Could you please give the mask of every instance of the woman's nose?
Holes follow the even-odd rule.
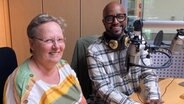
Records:
[[[53,43],[53,47],[56,48],[58,48],[60,44],[56,39]]]

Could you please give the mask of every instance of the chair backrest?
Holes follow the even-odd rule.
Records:
[[[91,35],[89,36],[84,36],[77,40],[74,51],[72,60],[71,65],[71,66],[75,71],[77,75],[79,81],[84,95],[86,99],[88,99],[92,93],[92,86],[91,81],[88,74],[88,69],[86,56],[87,54],[87,50],[88,46],[96,40],[98,36],[96,35]]]
[[[13,49],[8,47],[0,47],[0,104],[3,104],[3,91],[5,82],[7,78],[13,71],[17,66],[17,60],[16,55]]]

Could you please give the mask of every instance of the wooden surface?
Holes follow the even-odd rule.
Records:
[[[101,35],[104,31],[105,30],[102,22],[102,10],[107,3],[111,1],[121,1],[119,0],[53,0],[8,0],[9,12],[10,18],[7,17],[8,20],[10,20],[10,31],[11,37],[3,37],[9,35],[8,33],[4,35],[2,35],[0,35],[0,45],[2,41],[4,43],[2,39],[6,38],[10,40],[11,40],[12,46],[16,53],[18,62],[20,64],[27,58],[31,55],[29,51],[29,44],[26,31],[27,26],[31,19],[40,13],[44,12],[54,16],[61,17],[65,19],[67,26],[65,30],[64,34],[66,38],[66,46],[65,51],[63,57],[63,59],[67,60],[70,64],[72,57],[76,41],[82,36],[87,35],[94,35],[98,34]],[[4,19],[0,17],[0,23],[1,25],[1,20],[5,20]],[[0,31],[1,34],[3,34],[4,33]],[[0,8],[1,6],[1,1],[0,3]],[[1,13],[1,8],[0,10],[0,15]],[[7,0],[2,0],[5,1]],[[4,14],[3,17],[5,16]]]
[[[159,81],[159,85],[161,90],[162,99],[164,102],[164,104],[184,104],[184,86],[179,85],[179,83],[184,82],[184,79],[172,78],[165,78],[167,79],[163,79]],[[141,101],[140,100],[141,97],[140,94],[135,93],[130,96],[130,97],[136,101],[140,102],[141,104],[143,104],[142,101],[143,102],[142,98]]]

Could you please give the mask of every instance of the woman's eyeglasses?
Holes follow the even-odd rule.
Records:
[[[35,37],[32,39],[35,39],[40,41],[46,44],[55,44],[56,42],[59,43],[65,43],[66,39],[67,38],[63,38],[53,39],[43,39]]]

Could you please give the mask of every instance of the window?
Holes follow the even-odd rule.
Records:
[[[158,32],[159,30],[163,30],[164,34],[164,40],[169,40],[169,41],[174,37],[177,32],[176,29],[184,28],[184,13],[182,12],[184,9],[184,5],[183,7],[184,1],[184,0],[140,0],[140,3],[139,0],[129,0],[128,5],[128,14],[131,18],[134,17],[139,17],[144,20],[143,21],[144,26],[143,27],[143,33],[144,37],[148,40],[153,40]],[[140,6],[141,6],[141,14],[139,13],[139,9],[134,9],[137,8]],[[134,11],[134,12],[132,11],[133,9]]]

